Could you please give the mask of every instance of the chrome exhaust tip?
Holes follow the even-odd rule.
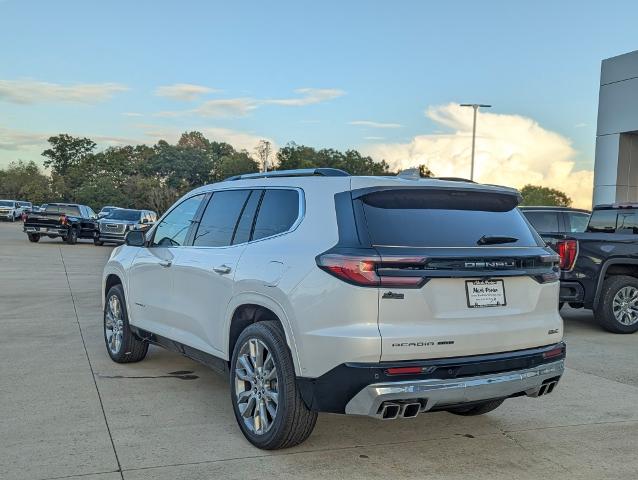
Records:
[[[384,402],[381,407],[380,412],[380,418],[384,420],[391,420],[395,419],[399,416],[401,409],[401,405],[394,403],[388,402]]]
[[[401,417],[405,418],[412,418],[416,417],[419,413],[421,409],[421,404],[417,402],[418,403],[407,403],[402,405]]]

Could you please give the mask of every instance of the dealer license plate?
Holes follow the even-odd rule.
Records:
[[[503,280],[469,280],[465,282],[466,288],[467,302],[468,308],[500,307],[506,305],[506,300]]]

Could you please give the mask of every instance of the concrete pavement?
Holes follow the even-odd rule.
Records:
[[[83,241],[72,247],[56,239],[42,239],[37,245],[28,242],[19,225],[0,222],[0,479],[81,478],[91,480],[259,478],[306,479],[326,478],[345,479],[531,479],[542,478],[607,479],[638,478],[638,335],[620,336],[603,332],[593,321],[589,312],[567,311],[568,370],[555,393],[542,399],[513,399],[486,416],[464,418],[445,413],[425,414],[413,419],[388,422],[326,414],[320,415],[316,430],[307,442],[297,448],[276,452],[259,451],[246,442],[234,422],[226,380],[184,357],[153,347],[145,361],[130,366],[111,363],[103,344],[100,299],[101,271],[111,249]]]

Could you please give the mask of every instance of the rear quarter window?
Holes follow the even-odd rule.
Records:
[[[421,247],[476,247],[482,236],[511,237],[511,242],[499,243],[499,246],[538,246],[543,244],[517,208],[518,199],[515,195],[487,192],[444,189],[420,188],[416,189],[388,190],[370,193],[361,197],[365,219],[371,240],[374,245]]]
[[[587,229],[588,232],[603,232],[612,233],[616,231],[617,212],[614,210],[596,210],[592,212]]]
[[[264,192],[258,212],[253,231],[252,240],[256,240],[279,234],[288,231],[296,221],[299,216],[299,193],[295,190],[273,189],[269,189]]]

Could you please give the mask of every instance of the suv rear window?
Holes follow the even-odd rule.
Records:
[[[499,243],[500,246],[537,246],[541,244],[538,238],[517,208],[518,199],[514,195],[486,192],[474,192],[465,190],[431,189],[418,189],[385,190],[368,193],[362,197],[364,214],[373,245],[423,247],[476,247],[482,236],[511,237],[516,240],[505,243]]]
[[[596,210],[592,212],[587,229],[588,232],[615,232],[616,228],[616,224],[617,210]]]

